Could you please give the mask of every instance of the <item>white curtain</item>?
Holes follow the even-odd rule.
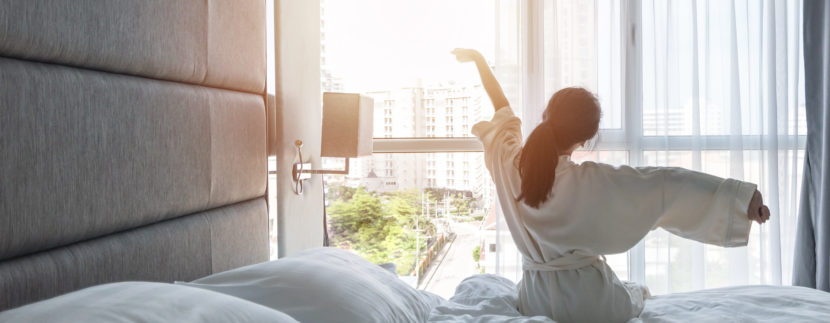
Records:
[[[749,246],[729,249],[706,245],[674,236],[662,230],[654,231],[628,253],[607,257],[620,278],[647,283],[655,294],[746,284],[790,284],[795,228],[806,130],[804,117],[803,68],[801,45],[801,1],[713,0],[536,0],[522,1],[496,0],[497,42],[496,72],[516,110],[521,111],[526,134],[538,123],[547,100],[556,90],[569,86],[583,86],[597,93],[603,105],[602,129],[591,149],[577,152],[576,159],[639,166],[677,166],[758,183],[774,218],[762,226],[753,223]],[[502,257],[503,268],[514,268],[515,257]],[[507,241],[501,250],[511,250]],[[504,271],[512,279],[517,273]]]

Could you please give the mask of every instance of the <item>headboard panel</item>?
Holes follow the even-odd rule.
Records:
[[[70,1],[3,1],[0,5],[0,56],[13,57],[104,71],[256,93],[263,92],[265,84],[265,0],[213,0],[207,1],[185,0],[140,0],[136,1],[74,0]]]
[[[50,1],[4,1],[0,3],[0,209],[0,310],[95,284],[121,280],[188,280],[219,271],[268,259],[267,213],[264,200],[266,180],[265,61],[265,2],[260,0],[230,1],[172,1],[162,0],[128,1],[79,0],[70,2]]]
[[[0,262],[0,311],[104,282],[131,280],[154,281],[192,280],[214,273],[265,260],[268,254],[267,236],[268,232],[264,198],[254,200],[170,220],[82,242],[40,253]]]

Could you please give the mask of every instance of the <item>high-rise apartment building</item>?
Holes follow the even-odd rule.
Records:
[[[326,40],[327,40],[326,34],[325,17],[325,0],[320,0],[320,62],[321,84],[321,92],[342,92],[344,88],[343,83],[341,78],[334,76],[327,62]]]
[[[440,84],[436,86],[420,86],[365,93],[375,99],[374,110],[374,132],[376,137],[394,138],[409,137],[470,137],[472,127],[476,122],[490,118],[492,111],[486,110],[482,105],[483,89],[481,85]],[[369,158],[363,158],[360,162],[360,175],[356,174],[363,186],[370,190],[384,192],[409,189],[442,188],[463,191],[471,191],[482,207],[489,206],[493,198],[493,190],[481,153],[427,153],[425,154],[376,154]]]
[[[596,30],[595,15],[595,4],[591,2],[562,1],[548,7],[556,17],[549,23],[554,23],[556,27],[545,29],[554,31],[546,45],[545,51],[553,54],[545,63],[553,66],[546,73],[546,81],[554,91],[567,86],[581,86],[596,89],[597,85],[597,50],[595,34]]]

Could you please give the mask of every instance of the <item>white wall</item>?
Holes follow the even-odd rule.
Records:
[[[276,71],[277,137],[277,204],[278,248],[280,257],[288,256],[309,248],[323,246],[323,194],[320,174],[316,175],[305,183],[304,195],[294,194],[291,176],[291,167],[297,160],[294,141],[298,139],[303,140],[303,159],[311,162],[314,168],[321,168],[320,155],[321,120],[320,63],[320,12],[319,1],[276,0],[275,4],[277,57]]]

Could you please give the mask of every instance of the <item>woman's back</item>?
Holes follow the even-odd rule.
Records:
[[[589,162],[577,165],[566,156],[560,156],[556,168],[556,179],[546,200],[535,208],[518,200],[522,189],[522,181],[517,163],[521,153],[521,124],[509,107],[498,110],[491,121],[477,124],[472,132],[480,138],[485,148],[485,163],[493,178],[502,211],[516,245],[525,258],[520,300],[523,313],[529,315],[547,315],[559,320],[598,321],[624,321],[639,314],[643,306],[642,287],[621,283],[600,257],[604,254],[624,252],[633,246],[653,228],[660,227],[690,239],[725,246],[746,245],[750,226],[746,213],[748,202],[755,191],[755,185],[678,168],[647,168],[617,167]]]
[[[648,168],[616,167],[593,163],[573,164],[569,155],[597,133],[601,114],[599,102],[593,94],[582,88],[567,88],[557,91],[549,101],[541,122],[528,137],[524,145],[520,121],[513,113],[501,88],[483,57],[475,50],[457,49],[453,51],[459,61],[476,63],[485,89],[496,111],[492,120],[477,123],[471,131],[483,142],[486,164],[495,185],[502,212],[517,248],[523,256],[523,279],[519,285],[520,310],[527,315],[546,315],[563,322],[623,322],[640,314],[648,292],[638,284],[620,282],[604,260],[604,254],[622,252],[633,246],[653,228],[660,227],[684,237],[722,246],[746,245],[750,227],[748,213],[751,208],[755,219],[762,223],[770,216],[753,184],[727,179],[677,168]]]

